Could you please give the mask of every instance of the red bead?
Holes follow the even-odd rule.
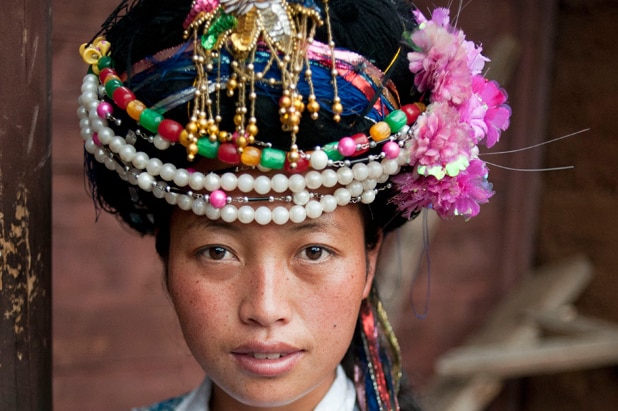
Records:
[[[184,128],[181,124],[173,120],[168,119],[164,119],[159,125],[157,131],[160,136],[166,140],[172,142],[177,142]]]
[[[352,138],[355,142],[357,146],[356,153],[355,151],[354,156],[358,156],[363,154],[370,150],[369,142],[369,138],[363,133],[359,133],[354,135],[353,134]],[[361,148],[359,150],[359,147],[363,147]]]
[[[422,112],[420,108],[417,104],[409,104],[401,107],[401,110],[406,114],[407,120],[407,125],[411,125],[415,122]]]
[[[290,173],[300,173],[306,171],[309,167],[309,162],[306,158],[301,156],[296,163],[296,167],[292,169],[292,163],[290,163],[286,158],[284,165],[284,170]]]
[[[132,91],[125,87],[119,87],[115,89],[112,95],[112,99],[119,108],[125,110],[130,102],[136,99],[135,95]]]
[[[99,77],[101,84],[105,84],[105,80],[106,80],[108,76],[113,75],[117,76],[117,74],[114,69],[110,68],[105,68],[101,70],[99,74]]]
[[[224,143],[220,145],[217,154],[218,159],[223,162],[229,164],[236,165],[240,163],[240,156],[234,143]]]

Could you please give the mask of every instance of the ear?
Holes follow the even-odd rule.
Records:
[[[367,298],[369,296],[375,276],[376,269],[378,256],[380,251],[383,239],[383,234],[381,230],[377,235],[377,240],[373,247],[369,248],[366,248],[366,269],[367,273],[365,286],[363,290],[363,298]]]

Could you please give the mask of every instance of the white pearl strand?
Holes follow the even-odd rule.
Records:
[[[159,158],[150,158],[145,152],[139,152],[122,137],[118,136],[97,113],[97,107],[101,102],[97,95],[104,93],[95,74],[89,74],[84,77],[77,113],[80,120],[81,135],[85,143],[85,149],[110,170],[115,170],[122,179],[184,210],[191,210],[197,215],[204,215],[213,220],[220,219],[227,222],[234,222],[268,224],[272,221],[276,224],[284,224],[290,221],[298,223],[308,218],[318,218],[325,212],[332,212],[339,206],[355,203],[371,204],[376,198],[378,184],[385,184],[390,176],[398,173],[402,165],[409,164],[404,149],[397,159],[370,160],[367,164],[360,162],[353,164],[347,161],[336,170],[327,167],[331,164],[324,151],[318,150],[311,154],[310,163],[313,169],[304,174],[294,174],[288,177],[284,174],[276,174],[270,178],[264,175],[256,177],[247,173],[238,175],[230,172],[221,175],[177,168],[172,163],[163,163]],[[219,190],[227,192],[237,190],[243,193],[254,192],[261,195],[266,195],[272,192],[280,194],[290,190],[291,196],[276,197],[270,196],[262,199],[269,202],[284,201],[293,203],[293,207],[278,206],[272,209],[265,206],[254,208],[246,204],[236,207],[231,201],[247,203],[258,199],[243,197],[227,197],[225,206],[218,208],[209,203],[209,195],[192,193],[201,190],[212,192]],[[312,193],[307,190],[316,190],[322,187],[330,188],[341,185],[331,194],[324,195]],[[160,143],[161,137],[156,135],[152,141],[158,149],[166,149],[169,145]],[[191,191],[178,194],[168,182],[172,182],[178,188],[190,187]],[[101,147],[93,140],[96,132]]]

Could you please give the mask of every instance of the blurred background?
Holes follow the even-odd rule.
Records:
[[[494,61],[488,76],[499,79],[508,90],[513,111],[512,125],[496,149],[503,151],[529,146],[585,129],[591,130],[577,136],[527,151],[485,158],[504,167],[533,169],[575,165],[573,170],[546,172],[521,172],[492,167],[490,177],[497,192],[478,217],[468,222],[456,220],[431,225],[431,272],[423,271],[413,284],[403,281],[415,272],[415,264],[404,264],[392,273],[401,284],[399,295],[385,292],[400,340],[407,372],[420,397],[431,405],[436,381],[445,378],[436,372],[436,361],[452,349],[466,343],[494,315],[500,304],[520,286],[538,275],[538,268],[581,254],[591,263],[593,276],[573,301],[578,314],[618,323],[618,252],[618,182],[616,171],[618,117],[615,102],[618,91],[617,1],[611,0],[466,0],[457,22],[472,40],[483,44],[485,52]],[[162,269],[151,238],[139,238],[106,213],[98,216],[86,191],[82,169],[82,148],[76,116],[77,99],[85,67],[77,51],[80,44],[89,40],[118,2],[114,0],[53,0],[53,350],[54,406],[56,410],[125,410],[182,393],[197,385],[204,377],[185,346],[162,282]],[[548,410],[615,410],[618,404],[618,368],[611,361],[591,362],[560,371],[535,372],[489,378],[500,383],[480,408],[451,408],[525,411]],[[451,4],[455,16],[458,1],[435,0],[415,2],[421,10]],[[402,233],[394,247],[400,252],[418,248],[419,234],[411,244]],[[456,380],[466,384],[480,374],[472,371]],[[537,307],[535,301],[520,306],[523,320],[524,309]],[[424,317],[425,298],[429,298],[428,313]]]

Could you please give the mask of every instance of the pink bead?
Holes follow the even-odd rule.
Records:
[[[400,148],[398,144],[392,141],[386,143],[383,148],[382,150],[385,155],[386,159],[395,159],[399,156],[400,152]]]
[[[339,141],[338,145],[338,149],[339,153],[345,157],[347,157],[351,156],[355,153],[356,149],[356,144],[354,140],[350,137],[344,137]]]
[[[97,115],[102,118],[105,119],[110,115],[113,113],[113,107],[110,103],[106,102],[101,102],[97,107]]]
[[[99,138],[98,133],[93,133],[92,139],[95,144],[100,147],[101,145],[100,139]]]
[[[227,196],[225,192],[221,190],[216,190],[211,193],[209,197],[209,201],[212,206],[216,208],[222,208],[226,205],[227,201]]]

